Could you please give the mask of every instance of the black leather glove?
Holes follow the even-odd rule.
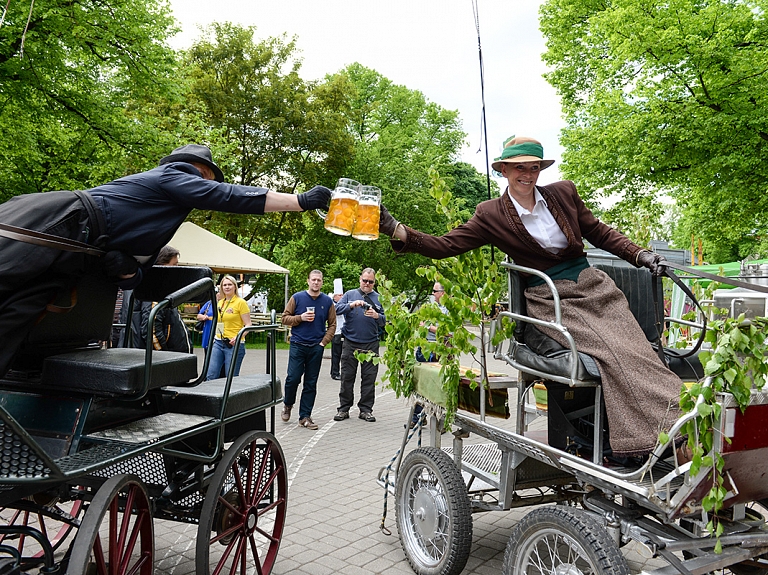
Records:
[[[660,263],[666,260],[665,256],[646,250],[642,250],[637,254],[636,263],[640,266],[648,268],[654,276],[659,276],[663,270],[664,265]]]
[[[135,274],[137,272],[139,265],[136,259],[130,255],[118,250],[109,251],[103,256],[102,263],[103,269],[107,276],[116,277]]]
[[[297,196],[299,205],[303,211],[318,209],[327,210],[331,199],[331,190],[323,186],[318,185],[308,191]]]
[[[384,205],[380,205],[380,209],[379,232],[393,238],[396,228],[399,223],[390,213]]]

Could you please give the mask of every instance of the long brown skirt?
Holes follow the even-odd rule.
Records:
[[[610,444],[615,455],[625,457],[647,454],[654,447],[661,432],[667,431],[679,415],[678,405],[682,381],[662,364],[629,309],[626,298],[605,273],[590,267],[581,272],[577,282],[566,280],[555,280],[561,302],[562,323],[567,327],[575,342],[578,350],[594,357],[600,371],[609,427]],[[551,292],[546,285],[529,288],[525,291],[529,316],[551,321],[555,318]],[[557,332],[540,328],[563,345],[567,345],[562,335]]]

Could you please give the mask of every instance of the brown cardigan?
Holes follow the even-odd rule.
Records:
[[[492,244],[511,257],[517,264],[539,270],[546,270],[564,261],[584,256],[583,239],[587,240],[594,246],[605,250],[636,266],[635,258],[642,249],[616,230],[598,220],[584,204],[572,181],[561,181],[545,186],[537,187],[566,238],[569,246],[554,254],[541,247],[525,228],[508,194],[504,193],[500,198],[479,203],[472,218],[466,223],[439,237],[423,233],[405,226],[408,237],[406,243],[396,240],[390,241],[394,250],[401,253],[414,252],[436,259],[457,255],[487,244]]]

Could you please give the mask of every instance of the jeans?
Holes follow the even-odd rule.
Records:
[[[226,346],[221,339],[215,339],[213,343],[213,348],[208,370],[206,376],[206,381],[219,378],[223,367],[225,376],[228,375],[229,366],[233,358],[235,348]],[[234,375],[238,377],[245,353],[245,343],[241,342],[235,358],[235,366]]]
[[[331,377],[340,377],[340,364],[343,345],[343,337],[340,333],[335,335],[332,341],[331,354],[331,364],[330,373]]]
[[[339,411],[349,411],[354,402],[354,386],[359,362],[354,356],[354,351],[371,351],[378,355],[379,347],[379,340],[368,343],[357,343],[346,339],[342,350],[341,367],[340,406]],[[369,361],[360,364],[361,379],[360,394],[360,399],[357,405],[361,412],[372,412],[375,398],[375,382],[379,366]]]
[[[295,402],[298,388],[303,373],[304,378],[299,409],[299,419],[310,417],[315,403],[317,382],[322,363],[324,348],[320,345],[306,345],[291,343],[289,350],[289,359],[285,383],[284,404],[291,407]]]

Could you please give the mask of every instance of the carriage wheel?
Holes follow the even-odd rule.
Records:
[[[67,574],[110,575],[153,575],[154,546],[152,516],[148,496],[139,478],[131,475],[116,475],[107,480],[99,489],[88,507],[77,535],[73,543]]]
[[[50,543],[54,551],[58,549],[73,529],[77,528],[80,524],[78,517],[83,507],[83,502],[79,500],[61,502],[58,496],[42,492],[13,503],[6,507],[0,507],[0,525],[7,526],[21,526],[30,527],[39,531]],[[23,564],[33,565],[42,561],[44,553],[37,541],[33,538],[20,534],[12,539],[6,534],[0,534],[0,545],[9,545],[18,550],[22,557]]]
[[[764,555],[751,560],[732,565],[722,572],[726,575],[730,574],[737,575],[768,575],[768,556]],[[747,505],[746,510],[748,517],[751,515],[754,521],[764,527],[768,521],[768,499],[753,502]]]
[[[201,512],[197,536],[196,559],[196,575],[257,573],[264,575],[271,573],[276,559],[285,523],[288,484],[284,454],[277,440],[268,432],[254,431],[239,437],[224,454],[209,484]]]
[[[449,456],[439,449],[432,447],[424,447],[412,451],[403,461],[398,471],[396,485],[396,521],[402,547],[413,570],[420,575],[458,575],[465,567],[470,551],[473,531],[470,504],[466,488],[460,472]]]
[[[515,528],[506,547],[502,572],[506,575],[629,575],[629,568],[617,545],[604,528],[590,515],[574,508],[558,506],[535,509],[526,515]]]

